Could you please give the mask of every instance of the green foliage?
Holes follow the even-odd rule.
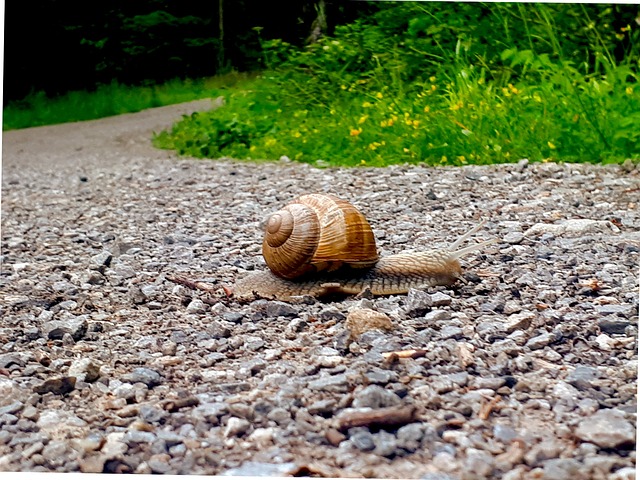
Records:
[[[155,139],[158,146],[177,149],[182,154],[213,158],[223,156],[251,159],[273,159],[285,155],[297,160],[324,165],[384,165],[401,162],[443,164],[512,162],[519,159],[608,162],[640,157],[639,31],[633,23],[633,10],[623,6],[564,4],[481,4],[404,2],[383,4],[375,14],[336,28],[335,35],[301,49],[279,40],[263,41],[264,62],[272,71],[248,91],[230,93],[225,108],[187,118]]]

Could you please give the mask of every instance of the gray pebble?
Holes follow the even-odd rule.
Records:
[[[431,295],[431,301],[433,306],[438,307],[447,306],[451,304],[452,300],[452,298],[448,295],[441,292],[436,292],[432,294]]]
[[[353,408],[363,408],[367,407],[374,408],[379,408],[397,405],[401,403],[400,397],[391,391],[384,388],[378,385],[370,385],[355,394],[353,402]]]
[[[591,416],[581,421],[576,429],[575,433],[578,438],[584,441],[593,443],[603,448],[617,448],[626,445],[631,445],[635,443],[635,437],[636,431],[632,424],[624,418],[624,414],[618,410],[612,409],[600,410]]]
[[[374,453],[378,455],[386,457],[390,457],[394,455],[398,447],[396,437],[392,433],[382,430],[373,436],[374,440],[375,448]]]
[[[61,320],[53,320],[46,323],[43,327],[43,333],[50,339],[62,339],[65,334],[69,334],[76,341],[82,339],[86,333],[88,328],[88,323],[86,314],[81,316],[73,317]]]
[[[598,370],[596,368],[582,365],[578,365],[567,377],[567,382],[580,390],[584,390],[591,387],[592,382],[598,378],[599,376]]]
[[[88,358],[75,360],[69,367],[68,375],[74,376],[79,380],[87,382],[93,382],[100,377],[100,366],[95,360]]]
[[[318,379],[309,382],[308,387],[312,390],[320,390],[333,392],[340,393],[344,393],[348,390],[349,382],[347,376],[344,374],[339,374],[337,375],[331,375],[323,376]]]
[[[629,304],[607,304],[596,306],[596,312],[602,315],[619,315],[628,318],[630,318],[638,313],[638,308],[633,305]]]
[[[101,267],[109,267],[113,258],[111,253],[105,250],[105,251],[91,257],[91,262],[95,265]]]
[[[286,317],[294,317],[298,315],[297,309],[291,305],[283,302],[277,301],[269,301],[266,305],[265,311],[267,316],[272,318],[281,316]]]
[[[248,431],[252,424],[247,420],[242,418],[234,417],[230,417],[227,422],[226,427],[224,431],[224,436],[227,438],[232,437],[241,436]]]
[[[420,423],[410,423],[399,428],[396,435],[398,447],[403,449],[410,453],[414,452],[419,449],[424,435],[424,426]]]
[[[509,232],[501,239],[505,242],[511,244],[517,244],[521,243],[524,239],[524,234],[521,232]]]
[[[144,367],[136,368],[131,372],[122,376],[122,380],[126,382],[135,383],[144,383],[147,387],[152,388],[160,384],[162,380],[162,376],[156,371],[149,368]]]
[[[374,437],[368,429],[352,429],[357,431],[353,433],[350,432],[349,439],[356,448],[361,451],[370,451],[375,449],[376,445],[374,441]]]
[[[564,458],[560,459],[551,459],[543,462],[543,480],[564,480],[572,478],[577,478],[584,477],[580,475],[581,465],[579,462],[571,458]]]
[[[407,316],[413,318],[422,316],[431,309],[433,303],[432,296],[423,290],[410,289],[405,300],[405,307],[404,309]]]
[[[598,325],[600,329],[603,333],[612,334],[620,334],[622,335],[626,333],[626,329],[631,323],[625,320],[610,318],[608,317],[598,321]]]

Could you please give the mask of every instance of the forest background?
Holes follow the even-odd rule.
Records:
[[[316,165],[382,166],[394,163],[423,163],[433,165],[510,162],[525,158],[535,161],[602,162],[640,161],[640,9],[637,5],[414,2],[219,0],[215,2],[152,0],[102,2],[81,7],[67,0],[5,3],[5,44],[3,130],[100,117],[199,98],[224,96],[226,105],[214,111],[194,113],[153,138],[156,145],[196,157],[271,160],[284,156]]]

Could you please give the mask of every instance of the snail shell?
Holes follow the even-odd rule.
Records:
[[[282,209],[272,214],[267,220],[263,245],[263,255],[268,266],[274,274],[286,279],[297,278],[309,273],[321,271],[329,272],[344,266],[355,268],[366,268],[374,266],[379,258],[373,233],[369,224],[362,213],[348,202],[329,194],[307,194],[299,197]]]

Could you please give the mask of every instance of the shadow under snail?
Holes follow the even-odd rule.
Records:
[[[264,298],[288,301],[299,296],[321,297],[334,294],[343,295],[361,294],[368,289],[374,295],[406,294],[411,288],[418,289],[441,285],[452,285],[463,276],[458,258],[498,241],[494,239],[461,248],[459,246],[483,226],[483,222],[464,234],[447,248],[383,256],[379,256],[372,230],[364,215],[348,202],[332,195],[324,194],[307,194],[299,197],[267,219],[262,249],[263,256],[270,270],[250,274],[238,281],[233,289],[233,296],[240,300]]]

